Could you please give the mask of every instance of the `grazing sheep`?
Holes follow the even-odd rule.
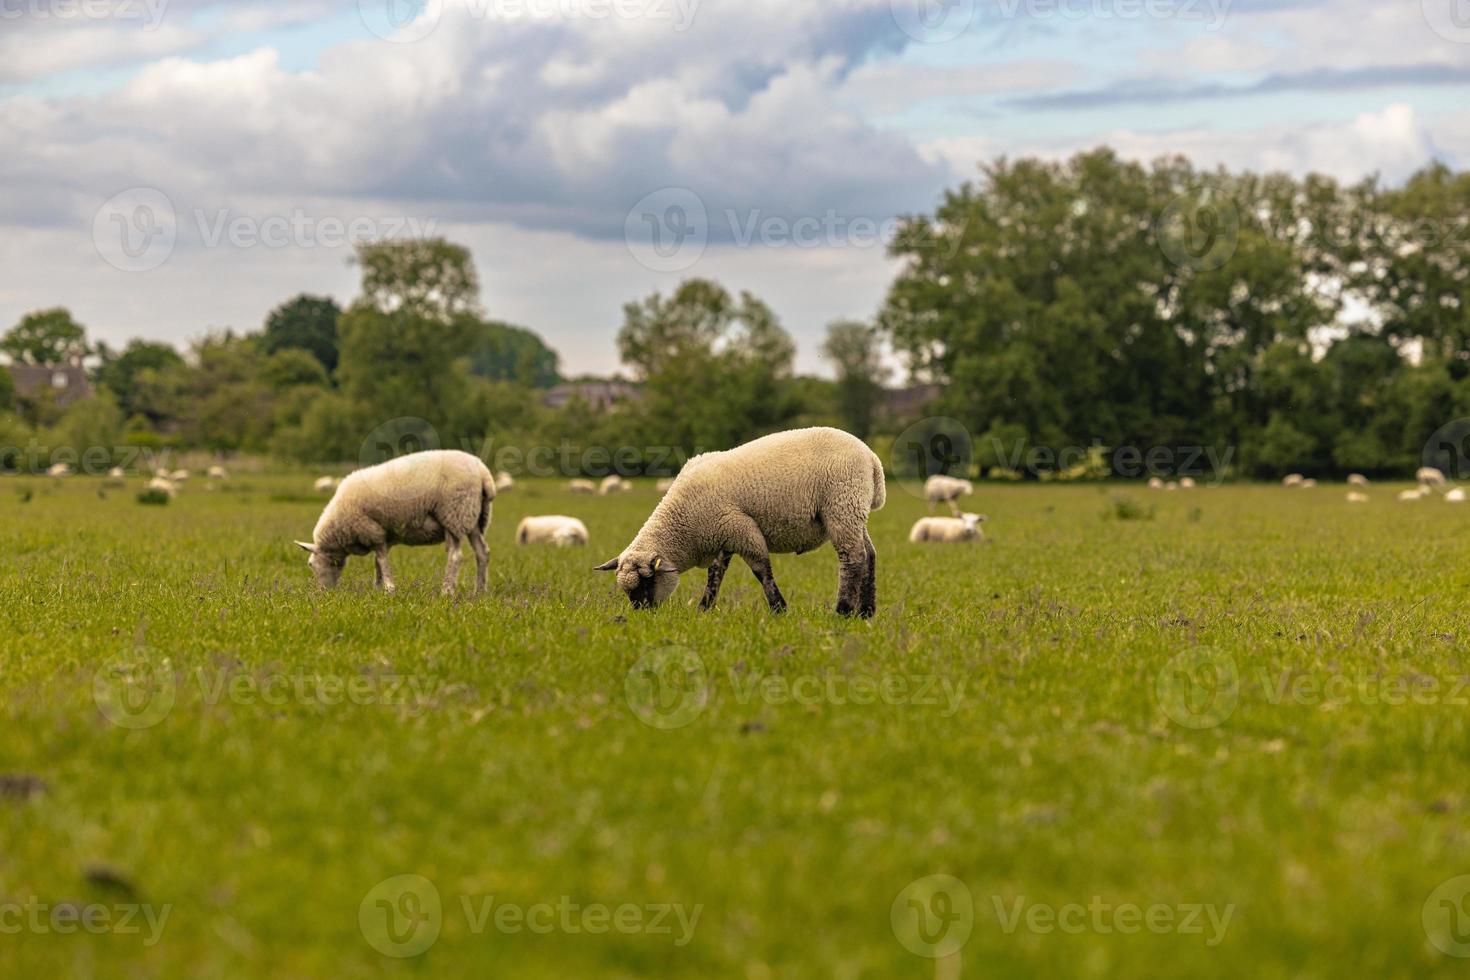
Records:
[[[332,491],[337,487],[338,483],[336,478],[329,476],[321,476],[313,483],[313,489],[318,492],[328,492]]]
[[[588,544],[589,538],[587,529],[581,520],[563,515],[548,515],[546,516],[530,516],[523,519],[517,528],[516,541],[520,545],[549,543],[561,547]]]
[[[1370,499],[1368,495],[1360,492],[1351,491],[1346,494],[1346,502],[1359,504],[1368,503]]]
[[[568,483],[567,490],[574,494],[596,494],[598,489],[596,484],[587,479],[573,479]]]
[[[213,480],[228,480],[228,474],[225,468],[221,465],[211,465],[207,471],[207,478]]]
[[[1461,503],[1466,502],[1467,497],[1466,492],[1463,488],[1456,487],[1448,491],[1444,497],[1444,501],[1452,503]]]
[[[154,476],[147,485],[145,489],[162,491],[172,498],[176,497],[178,489],[177,484],[163,476]]]
[[[1292,473],[1284,477],[1282,483],[1282,487],[1298,487],[1305,481],[1301,473]]]
[[[1164,489],[1165,483],[1160,477],[1153,477],[1147,482],[1148,489],[1158,491]]]
[[[925,517],[918,520],[910,531],[909,542],[960,542],[983,540],[984,536],[980,524],[989,519],[983,514],[965,513],[958,517]]]
[[[1192,477],[1182,477],[1179,481],[1179,486],[1181,490],[1191,490],[1196,488],[1196,482]]]
[[[1427,487],[1421,485],[1420,487],[1413,489],[1407,489],[1400,492],[1396,498],[1400,501],[1417,501],[1430,493]]]
[[[924,493],[931,514],[938,503],[947,503],[955,516],[960,515],[960,508],[956,502],[959,497],[973,493],[972,483],[968,480],[941,475],[935,475],[928,478],[924,485]]]
[[[666,477],[658,480],[656,486],[657,493],[664,494],[674,485],[674,478],[670,477]]]
[[[1448,483],[1445,474],[1437,468],[1425,466],[1420,468],[1416,471],[1415,478],[1418,483],[1425,487],[1443,487]]]
[[[495,475],[495,481],[497,493],[504,493],[513,491],[515,488],[515,480],[509,472],[501,470]]]
[[[1299,485],[1300,489],[1312,489],[1317,487],[1318,483],[1316,479],[1309,478],[1301,481]]]
[[[190,478],[190,472],[185,469],[178,469],[167,475],[170,480],[175,483],[180,483],[187,482]]]
[[[675,590],[681,572],[697,567],[709,569],[701,610],[713,607],[731,555],[740,555],[761,583],[771,611],[782,612],[787,606],[771,573],[771,553],[806,553],[831,540],[838,555],[840,569],[837,614],[871,617],[876,610],[876,551],[867,530],[867,514],[884,506],[886,495],[883,469],[879,458],[857,437],[834,428],[816,427],[768,435],[731,450],[698,455],[687,464],[636,536],[619,556],[598,567],[598,571],[616,571],[617,581],[636,609],[662,604]]]
[[[1364,487],[1365,488],[1369,486],[1369,480],[1364,475],[1357,473],[1348,474],[1347,481],[1348,486]]]
[[[617,474],[612,474],[603,479],[598,491],[602,495],[608,495],[614,493],[633,491],[634,485]]]
[[[320,586],[332,589],[339,581],[347,556],[374,554],[376,563],[375,583],[390,594],[395,589],[388,561],[389,549],[398,543],[413,546],[446,543],[447,559],[442,591],[447,596],[455,593],[463,542],[468,540],[476,558],[476,595],[486,590],[489,551],[484,538],[496,493],[494,477],[478,457],[458,450],[433,450],[406,455],[354,472],[342,480],[315,527],[312,543],[296,542],[311,555],[308,562]]]
[[[107,475],[110,480],[121,480],[126,478],[126,472],[121,466],[115,466],[109,470]]]
[[[1170,481],[1164,485],[1165,491],[1177,491],[1179,488],[1179,484],[1174,481]]]
[[[48,476],[55,478],[60,478],[72,475],[72,469],[70,465],[66,463],[55,463],[46,470]]]

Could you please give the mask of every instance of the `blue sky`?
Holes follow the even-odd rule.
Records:
[[[815,348],[828,320],[872,315],[895,271],[881,240],[895,215],[931,207],[939,194],[997,154],[1060,157],[1104,142],[1140,160],[1179,151],[1204,164],[1399,180],[1436,158],[1463,168],[1470,148],[1470,1],[1287,0],[434,0],[390,30],[388,0],[0,0],[0,216],[6,277],[0,284],[0,322],[41,306],[68,305],[98,338],[158,337],[182,343],[213,328],[255,329],[272,306],[300,291],[352,297],[351,238],[433,231],[470,245],[480,266],[487,312],[540,330],[574,371],[611,372],[621,303],[701,274],[767,298],[799,342],[801,368],[821,371]]]

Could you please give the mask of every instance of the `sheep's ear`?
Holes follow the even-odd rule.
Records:
[[[615,571],[618,567],[619,559],[615,557],[601,565],[595,567],[594,571]]]
[[[317,549],[313,544],[305,542],[296,541],[297,546],[303,550],[309,553],[315,554]]]

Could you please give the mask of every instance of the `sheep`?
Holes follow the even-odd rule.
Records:
[[[561,515],[548,515],[546,516],[528,516],[521,521],[517,529],[516,540],[519,545],[550,543],[559,547],[588,545],[589,537],[587,529],[581,520]]]
[[[321,476],[313,483],[313,489],[318,492],[329,492],[335,490],[338,485],[338,480],[330,476]]]
[[[1462,488],[1456,487],[1448,491],[1444,497],[1445,502],[1456,503],[1461,503],[1466,502],[1467,498],[1466,491]]]
[[[1164,485],[1165,491],[1177,491],[1179,488],[1179,484],[1174,481],[1170,481]]]
[[[1415,478],[1418,483],[1425,487],[1443,487],[1448,483],[1445,474],[1437,468],[1425,466],[1420,468],[1416,471]]]
[[[1292,473],[1284,477],[1281,486],[1290,488],[1295,487],[1299,487],[1304,481],[1302,474],[1298,473]]]
[[[1196,488],[1196,482],[1192,477],[1182,477],[1179,481],[1179,486],[1181,490],[1191,490]]]
[[[590,480],[584,479],[573,479],[568,482],[567,488],[568,492],[575,494],[593,494],[597,493],[597,485]]]
[[[1308,478],[1301,481],[1299,485],[1300,489],[1312,489],[1317,487],[1318,483],[1316,479]]]
[[[116,466],[109,469],[107,476],[109,480],[122,480],[126,478],[126,472],[123,467]]]
[[[1158,491],[1163,490],[1165,485],[1163,480],[1158,477],[1154,477],[1149,480],[1147,485],[1150,490]]]
[[[509,472],[503,470],[496,473],[495,477],[495,481],[497,493],[504,493],[513,491],[515,488],[515,480]]]
[[[1346,494],[1346,502],[1358,504],[1368,503],[1370,499],[1368,495],[1360,492],[1351,491]]]
[[[620,475],[612,474],[603,479],[598,491],[603,496],[615,493],[632,491],[634,487],[632,483],[624,479]]]
[[[690,460],[631,543],[617,556],[596,569],[613,572],[635,609],[649,608],[665,602],[677,587],[680,573],[697,567],[709,570],[701,610],[713,607],[731,555],[739,555],[759,579],[771,612],[782,613],[787,606],[772,575],[770,554],[811,552],[830,539],[839,557],[838,615],[871,618],[876,610],[876,552],[867,529],[867,515],[887,502],[882,462],[860,439],[839,429],[816,427],[771,434],[728,451],[705,453]]]
[[[666,477],[658,480],[656,485],[656,489],[658,493],[662,494],[666,493],[674,485],[674,478],[670,477]]]
[[[984,514],[964,513],[959,517],[922,517],[912,527],[909,537],[909,542],[963,542],[984,539],[983,531],[979,525],[989,519]]]
[[[1369,486],[1369,481],[1367,477],[1359,473],[1348,474],[1347,481],[1348,486],[1364,487],[1365,488]]]
[[[180,483],[187,482],[190,478],[190,472],[185,469],[178,469],[167,475],[170,480],[175,483]]]
[[[447,555],[442,591],[446,596],[455,594],[463,541],[468,540],[476,557],[476,595],[486,591],[489,552],[483,535],[489,524],[496,491],[494,478],[479,457],[457,450],[431,450],[407,455],[353,473],[343,479],[315,525],[312,543],[296,542],[310,557],[307,561],[321,588],[336,587],[348,556],[374,554],[376,566],[375,585],[391,594],[395,589],[388,561],[389,549],[396,544],[415,546],[445,543]]]
[[[1398,494],[1397,499],[1405,502],[1416,501],[1429,494],[1428,488],[1422,485],[1414,489],[1407,489],[1402,491]]]
[[[56,478],[62,478],[72,475],[72,467],[66,463],[55,463],[48,468],[46,472],[49,477]]]
[[[176,497],[178,489],[177,485],[166,477],[160,475],[152,478],[147,485],[145,489],[152,490],[157,490],[166,493],[171,499]]]
[[[941,475],[935,475],[928,478],[924,485],[924,494],[931,514],[938,503],[947,503],[955,517],[961,513],[957,502],[958,497],[973,494],[973,484],[968,480]]]
[[[206,474],[208,479],[213,480],[228,480],[228,474],[225,468],[221,465],[216,464],[209,467]]]

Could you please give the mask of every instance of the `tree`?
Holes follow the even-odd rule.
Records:
[[[102,344],[98,347],[103,361],[96,372],[95,381],[112,392],[125,416],[146,415],[153,424],[158,424],[165,416],[157,411],[157,405],[149,403],[143,392],[145,372],[159,373],[184,367],[184,359],[170,344],[135,339],[130,341],[122,353],[116,356]]]
[[[0,340],[0,350],[19,363],[43,365],[61,365],[88,354],[85,327],[75,321],[70,312],[63,308],[54,308],[28,314]]]
[[[827,336],[822,346],[822,354],[832,361],[837,375],[837,393],[839,408],[845,428],[860,438],[867,439],[872,431],[875,414],[888,372],[882,361],[881,336],[876,326],[854,321],[840,321],[829,325]]]
[[[339,359],[338,344],[338,322],[342,311],[332,299],[302,294],[279,306],[268,315],[261,343],[265,353],[272,354],[284,350],[303,350],[315,357],[329,375],[335,370]]]
[[[9,371],[0,365],[0,413],[6,413],[12,411],[15,406],[15,390],[13,380]]]
[[[447,323],[464,314],[479,313],[478,280],[469,250],[440,238],[424,238],[362,244],[357,247],[355,260],[362,270],[362,295],[359,302],[385,313],[401,312],[414,316],[421,316]]]
[[[510,324],[465,316],[463,324],[466,330],[471,374],[493,381],[508,381],[528,387],[547,388],[560,382],[559,357],[538,335],[530,330]]]

